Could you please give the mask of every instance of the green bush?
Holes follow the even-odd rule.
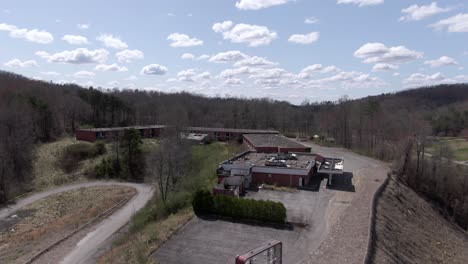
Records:
[[[193,209],[196,214],[208,214],[213,212],[214,206],[213,195],[208,191],[200,190],[195,193],[192,201],[192,205]]]
[[[106,178],[116,178],[123,177],[121,174],[121,166],[119,160],[111,158],[106,159],[105,157],[101,162],[101,163],[95,166],[94,173],[95,177],[99,179]]]
[[[157,221],[165,218],[172,214],[176,213],[182,209],[188,207],[191,201],[191,193],[187,192],[180,192],[168,195],[168,200],[164,203],[157,197],[159,196],[154,196],[152,200],[150,200],[144,208],[136,213],[132,219],[130,227],[130,231],[133,232],[137,231],[144,227],[148,222],[153,221]]]
[[[222,216],[230,217],[236,220],[252,220],[264,222],[281,223],[285,223],[286,219],[286,209],[282,203],[278,202],[258,200],[239,198],[222,195],[213,196],[209,191],[199,191],[195,193],[192,201],[192,205],[195,213],[200,214],[210,214],[210,213]]]
[[[71,172],[75,170],[78,166],[80,161],[87,159],[96,157],[106,153],[105,143],[99,142],[94,144],[88,143],[84,143],[79,143],[67,146],[61,160],[60,164],[63,169],[67,172]]]
[[[106,152],[106,147],[104,143],[102,142],[98,142],[94,144],[93,148],[92,153],[91,153],[93,157],[105,154]]]

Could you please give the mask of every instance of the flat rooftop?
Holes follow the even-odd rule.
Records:
[[[341,174],[343,173],[344,163],[344,159],[334,158],[324,158],[318,170],[319,173],[330,174]]]
[[[181,137],[188,140],[199,141],[201,141],[208,137],[208,134],[189,133],[180,133]]]
[[[279,132],[274,130],[268,130],[246,129],[223,128],[203,127],[187,127],[182,130],[187,131],[192,131],[201,133],[204,132],[220,132],[246,134],[250,134],[254,133],[259,134],[279,134]],[[116,131],[120,131],[133,128],[134,129],[147,129],[164,128],[168,127],[165,125],[150,125],[146,126],[134,126],[120,127],[98,128],[94,128],[76,129],[82,131],[99,132]]]
[[[226,162],[233,164],[248,164],[260,167],[264,166],[267,167],[283,167],[301,169],[307,169],[311,163],[315,163],[315,156],[317,155],[312,154],[296,153],[292,153],[285,155],[279,155],[275,153],[274,154],[253,152],[248,152],[243,155],[238,156]],[[285,166],[274,166],[275,162],[277,162]]]
[[[282,135],[276,134],[278,135],[272,134],[247,134],[243,137],[255,147],[269,147],[292,148],[311,148],[306,146],[288,138]]]
[[[254,133],[261,134],[279,134],[279,132],[274,130],[267,130],[247,129],[243,129],[225,128],[221,128],[201,127],[188,127],[184,129],[190,131],[211,132],[227,132],[245,134],[250,134]]]
[[[130,129],[138,129],[136,130],[143,129],[153,129],[164,128],[167,126],[163,125],[152,125],[148,126],[137,126],[119,127],[100,128],[78,129],[76,130],[80,131],[97,132],[101,132],[120,131]]]

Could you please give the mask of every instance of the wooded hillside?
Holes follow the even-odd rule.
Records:
[[[305,102],[299,106],[287,102],[268,99],[227,98],[211,97],[186,93],[175,93],[171,94],[152,91],[130,90],[104,90],[89,88],[83,88],[72,84],[62,85],[33,80],[9,72],[0,72],[0,203],[6,200],[26,186],[31,177],[32,151],[36,143],[52,141],[64,135],[73,135],[74,130],[79,127],[99,127],[160,124],[183,126],[201,126],[260,129],[276,129],[287,135],[306,137],[317,135],[334,138],[338,144],[384,160],[395,160],[401,157],[409,138],[425,139],[429,136],[440,135],[457,136],[463,129],[468,127],[468,84],[443,85],[409,90],[391,94],[385,94],[352,100],[345,96],[334,102]]]

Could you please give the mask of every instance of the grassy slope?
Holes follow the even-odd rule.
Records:
[[[464,161],[468,160],[468,140],[461,138],[445,138],[440,142],[446,144],[454,151],[454,159],[460,161]],[[427,149],[427,153],[433,154],[435,150],[435,146],[433,146]],[[441,143],[436,143],[436,144],[440,144]]]
[[[372,263],[467,263],[468,257],[468,234],[452,223],[443,218],[437,208],[416,194],[413,190],[398,182],[390,181],[389,185],[384,191],[382,197],[379,199],[377,207],[376,230],[376,253]]]
[[[162,205],[157,195],[147,206],[134,217],[130,232],[118,241],[111,250],[104,254],[98,261],[98,263],[155,263],[149,256],[154,251],[175,232],[192,218],[193,214],[192,210],[190,206],[184,208],[166,218],[154,219],[147,220],[148,214],[160,214],[159,210]],[[215,171],[219,163],[242,151],[240,146],[217,142],[207,145],[194,145],[192,148],[192,157],[193,159],[191,171],[185,179],[179,189],[178,193],[172,196],[176,203],[186,204],[187,201],[179,201],[179,199],[185,199],[192,197],[182,194],[191,193],[198,189],[207,189],[212,187],[216,180],[216,175]]]
[[[33,172],[34,176],[33,189],[44,189],[72,182],[85,180],[84,176],[85,172],[98,164],[105,157],[110,153],[110,146],[106,146],[108,153],[93,159],[89,159],[82,161],[79,167],[74,172],[68,173],[64,172],[60,166],[60,160],[67,146],[74,144],[83,143],[72,138],[66,137],[50,143],[41,144],[37,146],[35,154],[35,159],[33,163]]]

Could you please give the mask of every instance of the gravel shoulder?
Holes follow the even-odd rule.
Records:
[[[336,190],[335,198],[331,205],[328,215],[328,232],[323,241],[317,249],[312,249],[307,259],[301,262],[302,264],[354,263],[363,263],[366,256],[369,236],[370,217],[372,201],[375,193],[384,181],[387,175],[388,169],[386,164],[377,160],[356,154],[346,149],[322,147],[314,144],[306,143],[312,147],[312,151],[327,156],[341,157],[345,159],[345,170],[353,173],[352,181],[356,192],[349,192]]]

